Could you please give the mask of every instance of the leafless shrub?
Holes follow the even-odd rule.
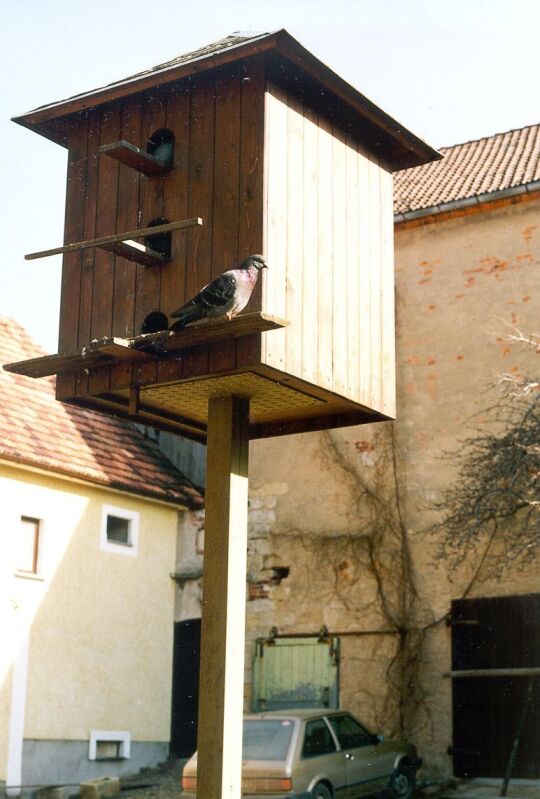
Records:
[[[494,574],[500,573],[510,565],[523,566],[534,558],[540,543],[540,384],[536,377],[502,374],[497,382],[502,395],[488,413],[492,432],[482,431],[466,440],[457,454],[458,476],[437,506],[443,514],[435,529],[442,541],[439,555],[457,566],[482,545],[484,549],[478,566]],[[505,338],[540,353],[540,336],[524,334],[508,324],[511,331]]]

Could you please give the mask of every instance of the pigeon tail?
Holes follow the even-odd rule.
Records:
[[[193,304],[189,304],[189,305],[176,311],[173,316],[177,317],[176,321],[171,325],[170,329],[174,331],[181,329],[189,324],[202,318],[201,309]]]

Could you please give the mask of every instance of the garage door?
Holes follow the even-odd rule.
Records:
[[[301,638],[277,638],[270,641],[264,640],[257,641],[253,666],[253,700],[252,705],[254,711],[320,707],[335,708],[339,707],[338,682],[339,658],[339,638],[330,638],[305,637]]]
[[[531,676],[540,665],[540,594],[463,600],[452,602],[452,672],[461,671],[487,670],[482,676],[453,677],[453,754],[455,775],[461,777],[504,777],[520,721],[524,721],[512,776],[527,779],[540,779],[540,676]],[[489,671],[497,671],[497,676],[490,676]]]

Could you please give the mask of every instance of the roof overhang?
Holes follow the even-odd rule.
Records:
[[[262,56],[271,52],[278,54],[310,79],[315,81],[369,124],[377,128],[384,143],[387,166],[392,171],[418,166],[441,158],[439,153],[383,111],[334,72],[305,48],[285,30],[281,29],[275,32],[262,34],[212,52],[205,52],[185,60],[177,60],[118,82],[57,102],[46,105],[14,118],[16,122],[62,145],[67,146],[65,126],[66,118],[89,109],[227,65],[236,61]]]
[[[408,211],[394,213],[394,224],[399,225],[424,219],[451,215],[455,212],[459,212],[474,209],[491,209],[495,203],[500,203],[506,201],[510,204],[518,200],[537,199],[540,194],[540,180],[478,195],[458,199],[436,205],[428,206]]]
[[[146,491],[137,489],[131,486],[112,481],[108,481],[89,475],[80,474],[75,470],[64,469],[60,467],[44,465],[38,462],[12,454],[0,453],[0,465],[13,469],[17,469],[45,476],[50,479],[64,480],[75,484],[101,488],[111,493],[132,496],[162,506],[179,510],[200,510],[204,508],[204,501],[198,502],[191,501],[186,497],[167,495],[161,495],[151,490]]]

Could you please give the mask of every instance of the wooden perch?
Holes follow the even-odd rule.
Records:
[[[158,158],[125,140],[121,140],[113,143],[102,145],[99,149],[100,153],[115,159],[121,163],[138,171],[148,176],[158,176],[163,175],[170,171],[172,167],[172,163]]]
[[[160,353],[171,354],[181,349],[223,340],[227,340],[286,327],[288,322],[280,318],[261,312],[238,315],[231,320],[221,320],[196,324],[174,332],[169,330],[156,333],[138,335],[132,340],[130,345],[139,351],[148,345],[159,344]]]
[[[168,262],[169,257],[163,253],[158,252],[144,245],[132,240],[125,240],[127,241],[113,242],[101,245],[101,249],[112,252],[116,255],[131,261],[142,264],[144,266],[154,266],[161,265]]]
[[[49,355],[3,365],[6,371],[12,372],[34,378],[49,376],[63,372],[73,372],[79,369],[94,368],[114,363],[120,360],[143,362],[153,359],[146,353],[129,347],[129,341],[121,338],[112,337],[94,342],[77,353]]]
[[[94,247],[100,247],[130,240],[190,227],[197,226],[201,226],[203,223],[201,218],[192,218],[190,219],[167,223],[162,225],[157,225],[130,231],[123,233],[109,235],[90,240],[68,244],[60,247],[48,250],[36,252],[25,255],[25,260],[32,260],[49,256],[82,250]]]
[[[60,373],[74,372],[80,369],[92,369],[120,362],[142,362],[155,360],[159,358],[175,357],[180,350],[217,341],[233,339],[282,328],[289,324],[285,320],[259,312],[236,316],[230,321],[218,321],[189,327],[174,333],[168,330],[150,334],[142,334],[129,339],[110,337],[96,340],[76,353],[60,353],[7,364],[2,367],[7,371],[34,378],[38,378]]]

